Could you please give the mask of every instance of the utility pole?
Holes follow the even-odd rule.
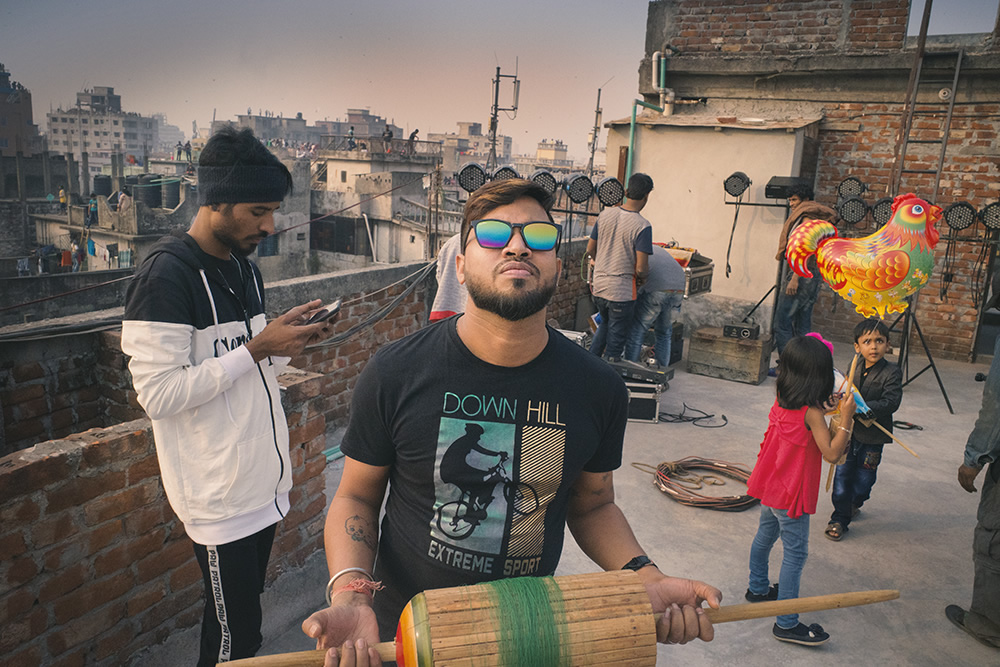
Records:
[[[496,152],[496,147],[498,123],[498,113],[501,111],[513,111],[515,115],[518,107],[519,87],[520,82],[517,78],[516,70],[514,75],[505,75],[501,74],[501,68],[497,65],[496,72],[496,77],[493,81],[493,102],[491,112],[489,128],[490,150],[486,165],[487,172],[490,172],[498,167]],[[512,106],[504,108],[499,107],[499,91],[501,79],[508,78],[513,79],[513,97]]]
[[[595,119],[590,149],[590,156],[588,166],[588,177],[593,181],[594,165],[594,157],[598,145],[602,111],[600,105],[601,87],[597,92],[597,102],[595,112]]]

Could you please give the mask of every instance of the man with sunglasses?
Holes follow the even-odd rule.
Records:
[[[330,577],[326,588],[329,607],[306,618],[301,628],[327,651],[326,665],[381,665],[372,643],[392,638],[402,607],[419,591],[521,576],[554,574],[561,553],[566,525],[584,552],[605,570],[633,569],[645,582],[654,611],[666,612],[657,625],[658,640],[668,643],[713,639],[713,629],[699,604],[719,605],[722,593],[705,583],[664,576],[646,556],[614,499],[613,472],[621,464],[628,395],[614,370],[546,325],[546,307],[556,288],[561,268],[557,253],[562,231],[550,216],[551,196],[528,180],[510,179],[488,183],[474,193],[465,206],[456,271],[470,296],[465,311],[379,350],[363,371],[353,393],[351,417],[341,448],[346,456],[342,479],[326,517],[325,544]],[[452,466],[443,476],[448,449],[466,433],[474,433],[479,448],[468,448],[465,461],[470,477],[455,483]],[[468,498],[482,491],[494,496],[483,512]],[[381,527],[378,521],[387,486],[389,491]],[[483,468],[497,471],[483,480]]]
[[[604,208],[595,223],[585,252],[595,260],[592,293],[601,321],[591,346],[591,352],[609,359],[619,359],[625,356],[626,341],[634,314],[638,287],[642,285],[648,274],[649,257],[653,254],[651,225],[640,213],[645,206],[653,186],[653,180],[646,174],[636,173],[629,179],[625,202],[620,206]]]

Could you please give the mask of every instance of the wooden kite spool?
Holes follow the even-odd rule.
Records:
[[[638,666],[655,665],[657,656],[655,621],[647,592],[638,576],[631,570],[550,578],[528,578],[520,580],[504,580],[463,587],[433,590],[416,595],[402,612],[396,636],[396,661],[407,667],[448,667],[462,665],[505,666],[523,663],[527,654],[546,664],[599,665],[618,663]],[[540,588],[549,601],[549,605],[527,604],[518,609],[503,604],[505,589],[529,583]]]
[[[427,591],[414,597],[401,615],[395,643],[389,642],[374,646],[385,663],[395,661],[402,667],[522,667],[527,664],[562,665],[619,665],[627,667],[656,664],[656,621],[647,594],[636,572],[620,571],[531,579],[547,588],[553,609],[541,610],[538,604],[521,604],[502,595],[505,589],[519,587],[504,580],[469,586]],[[705,608],[705,614],[714,624],[870,604],[899,598],[898,590],[872,590],[726,606],[716,609]],[[320,667],[324,661],[325,649],[236,660],[229,663],[234,667]],[[546,632],[545,623],[556,626],[555,639],[536,649],[535,662],[526,662],[510,655],[518,642],[530,641]],[[540,653],[554,644],[558,657],[554,659]],[[507,617],[525,616],[523,625],[509,624]]]

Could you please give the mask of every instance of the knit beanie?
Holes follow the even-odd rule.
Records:
[[[276,165],[246,165],[240,164],[229,166],[198,166],[198,201],[200,206],[224,203],[250,203],[281,202],[287,194],[289,189],[286,169],[280,163]]]

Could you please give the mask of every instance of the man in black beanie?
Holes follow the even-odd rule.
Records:
[[[162,481],[170,505],[184,525],[202,570],[206,593],[198,667],[254,656],[262,644],[260,596],[277,523],[288,512],[292,477],[287,428],[276,378],[291,357],[332,332],[332,323],[304,324],[307,314],[322,305],[319,300],[298,306],[267,324],[261,273],[247,257],[274,228],[273,215],[292,186],[289,170],[246,129],[240,131],[227,127],[212,136],[201,153],[198,170],[199,210],[189,230],[162,238],[151,250],[127,290],[121,350],[131,357],[129,365],[139,402],[151,419]]]

